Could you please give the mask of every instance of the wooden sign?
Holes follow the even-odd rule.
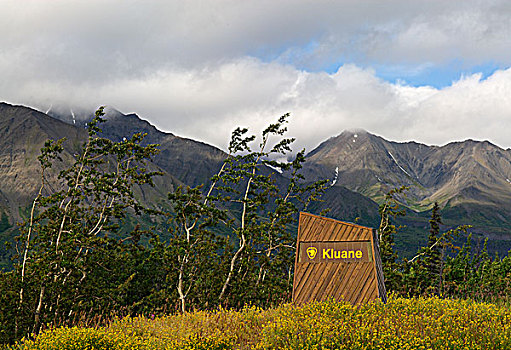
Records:
[[[345,300],[355,304],[380,298],[386,303],[386,293],[381,262],[378,245],[378,237],[375,229],[301,212],[299,219],[293,290],[293,302],[300,304],[314,300],[325,300],[332,297],[338,300]]]

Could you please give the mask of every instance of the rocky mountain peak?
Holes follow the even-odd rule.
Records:
[[[307,155],[308,160],[303,170],[307,180],[329,179],[329,185],[322,208],[331,208],[334,216],[347,219],[353,213],[378,224],[377,204],[390,189],[406,185],[411,188],[402,202],[419,215],[427,215],[427,211],[437,200],[441,205],[446,219],[456,223],[479,224],[482,232],[503,235],[511,229],[511,149],[503,149],[487,141],[468,140],[450,143],[444,146],[430,146],[414,142],[393,142],[361,129],[350,129],[325,141]],[[57,114],[57,108],[50,109],[50,116],[30,108],[0,103],[0,211],[7,212],[11,218],[19,219],[20,208],[28,206],[38,188],[40,176],[37,158],[40,149],[47,139],[67,138],[63,157],[68,165],[73,162],[76,149],[86,137],[85,123],[92,119],[92,111],[84,116],[74,109],[67,109],[67,113]],[[152,169],[162,170],[165,175],[157,180],[155,192],[140,191],[141,195],[146,201],[164,197],[171,187],[179,183],[194,186],[204,183],[218,170],[226,156],[223,151],[207,144],[160,131],[155,127],[135,114],[126,114],[107,108],[106,123],[102,125],[104,136],[117,142],[137,132],[148,133],[145,142],[159,144],[160,152],[150,165]],[[427,224],[427,217],[416,222]]]
[[[469,140],[450,143],[444,146],[430,146],[413,142],[400,143],[388,141],[380,137],[361,130],[348,130],[326,141],[308,155],[308,175],[312,178],[329,178],[338,173],[338,183],[366,195],[375,200],[380,200],[388,189],[405,185],[410,186],[410,205],[418,210],[428,209],[434,201],[439,201],[445,206],[466,187],[473,186],[480,187],[482,183],[489,188],[481,193],[487,193],[487,197],[511,198],[511,187],[507,181],[511,176],[511,152],[486,141]],[[469,201],[486,199],[479,197],[473,199],[469,193],[464,198]]]

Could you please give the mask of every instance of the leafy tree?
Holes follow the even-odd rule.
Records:
[[[22,250],[14,269],[19,289],[19,296],[16,320],[16,334],[24,334],[28,332],[37,332],[42,324],[63,322],[70,319],[73,314],[115,306],[115,300],[110,293],[112,278],[120,276],[109,273],[109,264],[117,251],[123,249],[114,237],[118,230],[120,221],[131,211],[141,213],[144,209],[134,197],[133,190],[134,185],[152,184],[152,177],[158,173],[150,172],[145,168],[145,161],[157,153],[156,145],[140,146],[144,135],[136,134],[129,140],[114,142],[97,136],[104,113],[102,106],[88,125],[88,138],[76,160],[72,166],[60,172],[57,183],[50,186],[46,174],[62,150],[63,140],[47,142],[39,159],[41,166],[41,187],[31,209],[30,217],[21,226],[21,235],[17,238]]]
[[[493,260],[487,252],[487,238],[481,252],[474,252],[472,246],[472,234],[470,234],[462,248],[456,256],[452,257],[448,256],[445,263],[444,282],[445,294],[453,297],[470,298],[482,301],[492,301],[490,302],[502,301],[509,302],[509,297],[511,290],[511,260],[509,254],[501,260],[497,254]]]
[[[174,266],[176,278],[176,289],[179,298],[181,311],[186,312],[186,300],[190,294],[195,299],[201,299],[200,294],[207,293],[211,295],[202,301],[206,305],[214,303],[211,299],[212,280],[214,279],[209,272],[217,270],[221,262],[218,252],[224,248],[226,242],[212,231],[220,222],[227,220],[227,212],[216,207],[212,202],[211,191],[214,186],[214,183],[208,194],[203,196],[201,191],[202,185],[195,188],[187,187],[185,191],[181,186],[177,188],[175,192],[169,194],[169,199],[173,205],[173,212],[169,221],[170,227],[170,237],[167,248],[166,260],[170,266]],[[201,286],[205,280],[210,281],[209,286]]]
[[[261,305],[288,299],[290,295],[295,248],[295,239],[290,229],[296,221],[298,208],[306,208],[312,200],[317,200],[327,181],[306,184],[300,170],[305,159],[303,149],[292,162],[281,162],[272,159],[287,155],[294,140],[283,137],[289,113],[279,118],[277,122],[268,126],[262,133],[260,143],[256,149],[251,148],[257,136],[248,134],[248,129],[238,128],[232,133],[227,156],[217,174],[213,176],[208,187],[203,192],[201,187],[180,189],[168,195],[173,205],[173,212],[170,216],[171,238],[168,250],[173,260],[176,288],[182,312],[186,310],[185,299],[202,301],[194,307],[224,305],[239,306],[249,302]],[[277,183],[274,173],[270,167],[290,174],[287,183]],[[224,231],[231,239],[221,241],[212,232]],[[278,140],[270,146],[271,139]]]
[[[218,187],[219,195],[230,204],[233,211],[237,216],[229,225],[237,240],[237,244],[231,256],[228,270],[219,295],[219,302],[234,305],[242,305],[248,301],[259,304],[287,300],[290,295],[296,242],[289,230],[290,225],[295,224],[299,208],[304,209],[325,190],[326,180],[308,184],[304,183],[300,170],[305,159],[303,150],[297,154],[293,162],[283,162],[272,160],[273,157],[282,157],[291,151],[290,147],[295,139],[282,137],[287,130],[285,126],[290,114],[286,114],[263,130],[258,147],[254,151],[251,146],[256,135],[247,135],[248,130],[239,128],[234,131],[229,146],[229,156],[225,162],[226,167],[216,179],[221,183]],[[287,186],[279,187],[272,172],[267,171],[269,166],[282,172],[289,172],[291,177]],[[271,138],[277,138],[276,142],[270,147]]]
[[[174,210],[168,214],[169,238],[163,241],[156,233],[144,231],[137,225],[132,232],[121,234],[120,226],[129,214],[157,213],[141,206],[133,194],[134,186],[152,185],[152,177],[159,173],[147,171],[145,162],[157,153],[156,145],[140,146],[144,135],[136,134],[129,140],[114,142],[98,136],[104,113],[101,107],[88,127],[88,138],[73,165],[60,172],[57,181],[47,173],[60,158],[64,140],[48,141],[41,151],[41,186],[31,208],[29,218],[20,225],[20,235],[17,239],[18,252],[13,271],[0,276],[1,302],[6,305],[0,318],[4,332],[0,335],[11,341],[32,332],[36,333],[43,324],[72,324],[122,310],[133,314],[171,311],[176,299],[182,312],[190,308],[213,308],[220,304],[235,306],[248,302],[266,305],[288,299],[290,295],[295,247],[293,231],[299,208],[305,208],[323,192],[326,182],[305,183],[300,171],[305,160],[303,149],[290,163],[271,160],[289,153],[293,139],[283,138],[287,114],[263,131],[259,147],[253,150],[254,135],[247,136],[248,129],[237,128],[233,133],[227,158],[205,192],[201,186],[194,188],[178,188],[168,196]],[[278,181],[269,167],[288,173],[287,179]],[[149,244],[141,244],[144,235],[153,237]]]

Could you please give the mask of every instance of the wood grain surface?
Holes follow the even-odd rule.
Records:
[[[301,212],[299,221],[293,290],[293,301],[299,305],[314,300],[322,301],[330,298],[341,299],[356,304],[380,298],[385,302],[386,295],[380,257],[377,242],[378,238],[375,229]],[[348,258],[342,258],[351,252]],[[354,255],[358,254],[359,258]]]

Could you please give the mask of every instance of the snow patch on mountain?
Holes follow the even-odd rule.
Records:
[[[392,154],[392,153],[388,151],[388,153],[399,168],[406,174],[411,177],[412,177],[405,169],[401,167],[395,158]]]
[[[274,167],[268,164],[265,165],[272,169],[276,171],[277,171],[277,172],[282,174],[282,170],[280,168]]]
[[[338,177],[339,169],[338,165],[335,170],[335,174],[334,179],[332,182],[331,187],[335,185],[337,181]]]

